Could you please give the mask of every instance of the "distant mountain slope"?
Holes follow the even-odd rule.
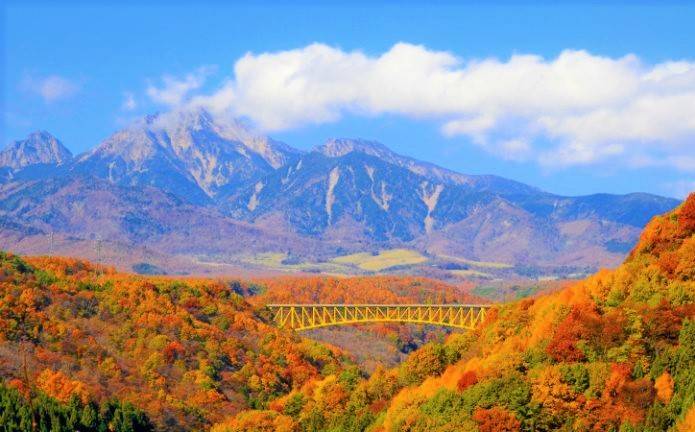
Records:
[[[421,200],[414,192],[426,186],[421,185],[422,178],[408,170],[371,155],[353,152],[337,157],[328,157],[316,151],[304,156],[295,164],[275,172],[249,187],[232,205],[230,210],[232,215],[254,219],[267,213],[280,212],[291,227],[306,235],[318,235],[337,226],[346,219],[362,224],[363,234],[377,240],[412,240],[428,213]]]
[[[74,159],[55,138],[46,133],[33,134],[2,152],[5,167],[0,167],[0,215],[8,226],[21,227],[26,236],[38,236],[53,232],[156,248],[160,254],[192,254],[225,262],[253,251],[291,254],[294,261],[321,262],[341,254],[397,248],[413,249],[437,262],[460,259],[490,261],[519,267],[582,268],[616,265],[635,242],[641,228],[653,216],[677,206],[678,200],[646,194],[613,195],[605,194],[566,198],[497,176],[462,174],[397,154],[378,142],[335,138],[305,153],[252,131],[240,122],[218,119],[201,109],[146,116],[108,138],[94,149]],[[19,233],[6,237],[11,249]]]
[[[242,190],[224,207],[234,217],[262,223],[265,217],[279,218],[287,223],[288,229],[307,235],[330,239],[347,238],[382,244],[417,243],[422,250],[445,255],[458,255],[514,263],[578,264],[596,266],[616,261],[634,241],[640,229],[652,215],[669,210],[677,204],[676,200],[645,194],[634,194],[622,196],[605,194],[580,197],[564,197],[550,194],[516,182],[492,176],[466,176],[398,155],[381,144],[367,141],[342,139],[333,140],[300,157],[297,163],[279,169]]]
[[[250,253],[268,250],[265,245],[272,243],[285,251],[292,246],[302,247],[302,240],[289,233],[269,232],[244,222],[226,217],[212,207],[201,207],[190,204],[177,196],[154,187],[136,187],[115,185],[101,178],[71,175],[38,181],[24,182],[0,189],[0,210],[9,221],[21,221],[22,225],[13,227],[25,235],[46,235],[55,232],[74,237],[145,246],[171,254],[206,255],[225,253],[230,250],[243,250]]]

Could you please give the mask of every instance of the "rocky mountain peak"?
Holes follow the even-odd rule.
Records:
[[[0,167],[8,167],[12,169],[20,169],[29,166],[39,164],[50,164],[59,165],[70,161],[74,155],[55,137],[47,131],[35,131],[28,135],[27,139],[14,141],[0,153]]]
[[[145,132],[150,136],[161,137],[166,146],[170,147],[176,153],[181,154],[182,150],[188,151],[193,148],[198,153],[206,153],[211,151],[216,154],[223,154],[230,151],[243,154],[260,156],[267,163],[274,168],[282,166],[295,154],[300,152],[285,144],[275,141],[260,133],[243,120],[231,117],[213,115],[202,107],[193,107],[161,114],[150,115],[135,123],[133,127],[136,131]]]
[[[438,183],[469,184],[473,181],[473,177],[452,171],[427,162],[425,162],[401,155],[393,151],[385,145],[379,142],[370,140],[341,138],[329,140],[324,144],[314,150],[328,157],[336,158],[344,156],[350,153],[355,152],[371,156],[376,157],[387,163],[395,165],[427,178],[431,181]]]
[[[167,191],[181,195],[195,203],[202,203],[225,191],[264,175],[294,159],[296,152],[288,146],[257,133],[241,121],[216,116],[201,108],[191,108],[143,117],[105,140],[100,146],[80,159],[78,169],[84,172],[94,173],[115,183],[126,185],[154,185]]]
[[[150,116],[146,116],[148,126],[155,129],[162,129],[170,131],[178,129],[179,130],[199,131],[202,130],[214,130],[217,126],[214,119],[211,114],[202,108],[192,108],[177,110],[165,113],[160,113]]]
[[[363,153],[381,158],[391,159],[397,155],[384,145],[379,142],[361,139],[335,138],[329,140],[324,144],[316,148],[316,151],[328,157],[341,157],[349,153],[354,152]]]

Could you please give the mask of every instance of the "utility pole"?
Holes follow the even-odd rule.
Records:
[[[54,252],[54,233],[52,230],[49,234],[49,256],[53,256]]]
[[[95,238],[95,249],[96,257],[97,269],[97,273],[98,275],[100,269],[101,263],[101,262],[102,240],[100,235],[97,234]]]

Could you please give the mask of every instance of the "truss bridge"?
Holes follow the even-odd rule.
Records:
[[[271,304],[267,306],[271,313],[273,322],[279,327],[300,331],[329,326],[384,322],[409,323],[437,325],[465,329],[473,329],[484,321],[486,313],[491,305],[457,304]]]

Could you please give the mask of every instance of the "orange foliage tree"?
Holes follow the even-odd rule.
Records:
[[[478,425],[478,430],[481,432],[516,432],[520,431],[521,425],[520,421],[511,413],[506,409],[498,407],[494,407],[489,409],[478,409],[474,411],[473,418]]]

